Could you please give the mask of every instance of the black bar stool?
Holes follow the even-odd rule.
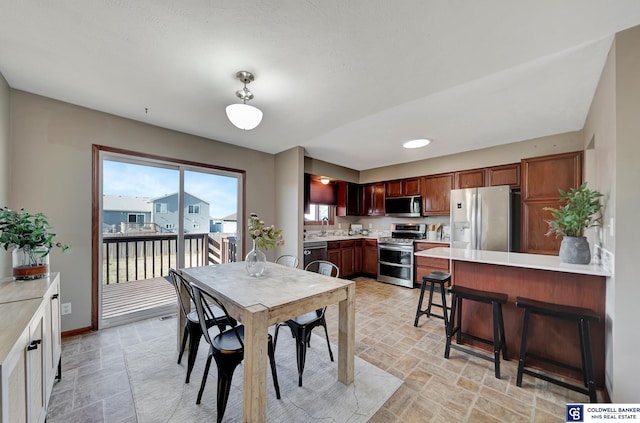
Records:
[[[449,358],[450,349],[452,348],[475,356],[490,361],[494,361],[495,375],[496,378],[500,379],[500,352],[502,351],[503,358],[507,361],[507,352],[505,340],[505,334],[502,311],[502,304],[505,304],[508,298],[507,294],[478,290],[455,285],[450,288],[450,292],[452,296],[451,316],[447,329],[447,337],[444,357]],[[462,300],[475,301],[492,305],[492,310],[493,340],[488,340],[463,332],[461,328],[462,304]],[[493,345],[493,358],[470,349],[459,345],[462,339],[462,335],[483,343]],[[456,344],[451,343],[454,334],[456,334]],[[453,326],[456,320],[456,310],[457,312],[457,326]]]
[[[417,327],[419,318],[422,315],[429,317],[433,316],[444,320],[445,328],[448,324],[447,307],[445,292],[445,285],[451,281],[451,274],[449,273],[438,271],[432,271],[427,275],[423,276],[423,280],[417,309],[414,323],[414,327]],[[439,288],[441,293],[442,305],[432,303],[435,284],[439,284]],[[422,310],[423,299],[427,283],[429,283],[429,296],[427,308]],[[431,314],[431,306],[439,307],[443,309],[443,315]]]
[[[592,355],[589,321],[600,322],[600,316],[590,309],[544,302],[521,297],[517,297],[515,306],[524,308],[524,312],[517,378],[516,385],[521,387],[523,373],[589,396],[590,402],[597,402],[597,398]],[[579,331],[582,367],[578,368],[544,357],[533,354],[526,351],[529,318],[532,313],[577,322]],[[583,373],[584,387],[573,385],[537,371],[533,371],[525,368],[526,357],[530,357],[562,367]]]

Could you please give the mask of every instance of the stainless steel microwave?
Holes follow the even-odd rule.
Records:
[[[421,217],[421,196],[410,196],[408,197],[397,197],[385,198],[385,215],[393,217]]]

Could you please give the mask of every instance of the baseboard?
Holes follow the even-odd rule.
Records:
[[[65,331],[61,333],[61,337],[63,338],[84,334],[92,331],[92,327],[83,327],[85,328],[80,328],[68,331]]]

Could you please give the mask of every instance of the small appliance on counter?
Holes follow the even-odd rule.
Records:
[[[363,230],[363,228],[362,224],[351,224],[350,227],[349,234],[352,235],[361,235]]]

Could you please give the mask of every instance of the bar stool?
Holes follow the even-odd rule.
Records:
[[[521,387],[523,373],[589,396],[590,402],[595,403],[597,399],[594,375],[589,321],[600,322],[600,316],[590,309],[544,302],[521,297],[517,297],[515,306],[524,308],[523,324],[516,384]],[[577,322],[579,331],[582,367],[578,368],[567,364],[526,352],[529,316],[535,314]],[[561,367],[581,372],[584,380],[584,387],[570,384],[540,372],[530,370],[525,368],[526,357],[531,357]]]
[[[417,327],[419,318],[422,315],[429,317],[433,316],[444,320],[445,328],[448,324],[447,307],[445,292],[445,284],[451,282],[451,274],[449,273],[438,271],[432,271],[427,275],[423,276],[423,280],[414,323],[414,327]],[[439,288],[441,293],[442,305],[432,303],[435,284],[439,284]],[[422,306],[425,289],[427,283],[429,283],[429,295],[427,309],[421,310]],[[431,314],[431,306],[439,307],[443,309],[443,315]]]
[[[455,285],[450,288],[450,292],[452,296],[451,316],[447,329],[447,337],[444,357],[448,359],[451,348],[467,353],[486,360],[494,362],[495,377],[500,379],[500,352],[502,351],[503,359],[507,361],[507,352],[505,338],[505,334],[502,311],[502,304],[505,304],[508,298],[507,294],[478,290]],[[492,314],[493,340],[488,340],[463,332],[461,327],[462,305],[462,300],[475,301],[492,305]],[[493,358],[470,349],[459,345],[463,335],[480,342],[493,345]],[[451,343],[454,334],[457,335],[456,340],[456,345]],[[458,326],[454,326],[456,318],[456,310]]]

